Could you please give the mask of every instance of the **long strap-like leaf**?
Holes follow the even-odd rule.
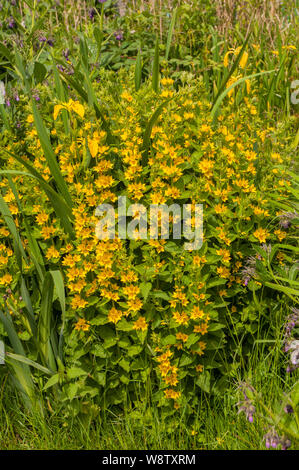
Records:
[[[270,70],[272,71],[266,71],[255,74],[254,74],[247,76],[241,78],[228,87],[218,98],[213,107],[211,111],[211,117],[214,118],[215,114],[217,111],[222,102],[225,97],[229,92],[231,90],[235,87],[244,82],[251,79],[261,75],[268,74],[275,72],[275,70]]]

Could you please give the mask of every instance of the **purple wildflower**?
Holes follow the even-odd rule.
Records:
[[[284,346],[284,352],[292,351],[290,355],[290,363],[287,368],[287,372],[290,373],[297,369],[299,366],[299,340],[293,337],[293,331],[295,327],[299,324],[299,309],[292,307],[292,313],[287,317],[285,326],[284,341],[283,340]]]
[[[287,438],[285,436],[281,439],[281,443],[280,441],[282,448],[282,450],[287,450],[290,446],[291,448],[291,441]]]
[[[94,8],[92,8],[90,9],[88,14],[90,19],[93,20],[96,14],[96,9]]]
[[[119,32],[115,32],[114,35],[116,39],[116,40],[121,41],[123,40],[123,32],[121,31],[117,31]]]
[[[285,450],[291,446],[291,441],[285,436],[281,437],[279,436],[274,428],[272,428],[265,434],[263,440],[265,440],[265,445],[268,450],[271,447],[275,449],[281,444],[282,450]]]
[[[293,219],[298,217],[298,213],[296,211],[292,212],[286,212],[286,211],[279,215],[279,224],[282,228],[286,229],[290,227]]]
[[[275,448],[280,444],[280,439],[277,433],[273,427],[266,435],[265,433],[263,440],[265,440],[266,449],[267,448],[269,449],[270,447]]]
[[[256,276],[256,258],[252,256],[246,260],[244,269],[241,272],[243,281],[245,286],[247,286],[250,280],[255,278]]]
[[[290,414],[294,413],[294,411],[291,405],[290,404],[286,404],[286,406],[284,408],[285,413]]]
[[[252,423],[253,421],[253,416],[256,410],[256,409],[252,402],[247,395],[247,390],[254,391],[253,387],[243,382],[242,382],[239,387],[242,391],[244,399],[242,401],[238,402],[239,409],[238,410],[238,414],[242,412],[244,412],[249,422]]]
[[[67,61],[71,60],[69,58],[70,51],[67,47],[67,49],[63,50],[63,55]]]
[[[8,26],[10,29],[14,29],[16,25],[15,21],[13,17],[10,17],[8,20]]]

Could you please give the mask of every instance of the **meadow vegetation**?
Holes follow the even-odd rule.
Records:
[[[298,329],[298,217],[299,73],[298,53],[299,1],[223,0],[161,1],[22,1],[2,1],[0,8],[0,337],[5,349],[0,351],[0,395],[0,449],[296,449],[299,440]],[[203,244],[199,250],[184,250],[185,239],[98,239],[95,234],[98,219],[95,209],[101,204],[116,204],[121,195],[131,204],[192,204],[203,204]]]

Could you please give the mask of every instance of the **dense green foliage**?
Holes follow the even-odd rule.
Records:
[[[275,4],[275,11],[264,9],[267,2],[238,2],[234,16],[219,2],[199,1],[174,3],[172,11],[141,2],[138,10],[125,1],[126,14],[113,2],[81,2],[79,10],[71,0],[61,5],[50,2],[4,2],[1,9],[0,74],[2,103],[0,107],[0,216],[0,335],[5,344],[5,366],[1,366],[5,394],[12,394],[14,384],[30,417],[53,415],[54,427],[61,419],[67,428],[73,419],[84,426],[106,422],[109,412],[126,422],[143,417],[153,431],[153,411],[162,428],[167,420],[190,437],[182,445],[200,447],[212,439],[200,415],[209,416],[213,404],[225,399],[229,416],[242,410],[250,421],[259,414],[254,441],[260,439],[263,419],[270,427],[264,442],[285,448],[298,441],[299,396],[296,375],[298,348],[298,161],[298,104],[294,101],[293,82],[299,76],[296,2]],[[97,222],[95,210],[100,203],[116,203],[119,196],[126,196],[129,203],[156,204],[203,204],[203,246],[195,251],[184,250],[185,240],[98,240],[94,233]],[[272,400],[265,399],[266,389],[254,375],[254,369],[265,370]],[[222,447],[234,448],[233,440]],[[249,9],[253,12],[248,28]]]

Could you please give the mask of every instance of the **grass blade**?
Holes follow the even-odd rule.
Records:
[[[159,87],[159,43],[158,36],[156,39],[154,57],[153,67],[152,80],[152,87],[155,92],[158,93]]]
[[[172,39],[173,34],[176,21],[177,14],[178,10],[178,7],[176,7],[173,12],[170,25],[169,27],[167,39],[165,57],[166,61],[168,60]]]
[[[61,306],[62,314],[62,324],[59,339],[59,346],[58,344],[59,356],[62,361],[62,356],[63,336],[65,324],[66,307],[65,302],[65,290],[63,278],[61,272],[57,270],[58,271],[50,271],[51,276],[52,276],[56,292],[57,295]]]
[[[136,60],[135,69],[135,90],[137,91],[139,90],[141,85],[142,71],[142,62],[141,55],[141,51],[139,48]]]
[[[270,70],[272,71],[266,71],[251,75],[243,77],[235,82],[226,89],[218,98],[212,108],[211,112],[211,116],[213,119],[218,109],[226,95],[230,92],[229,91],[240,84],[244,83],[245,81],[256,77],[261,75],[268,74],[275,72],[275,70]]]
[[[52,306],[54,286],[52,277],[50,273],[47,273],[44,281],[42,293],[40,312],[38,327],[38,342],[42,358],[46,365],[55,370],[56,368],[54,363],[50,341],[51,335]]]

